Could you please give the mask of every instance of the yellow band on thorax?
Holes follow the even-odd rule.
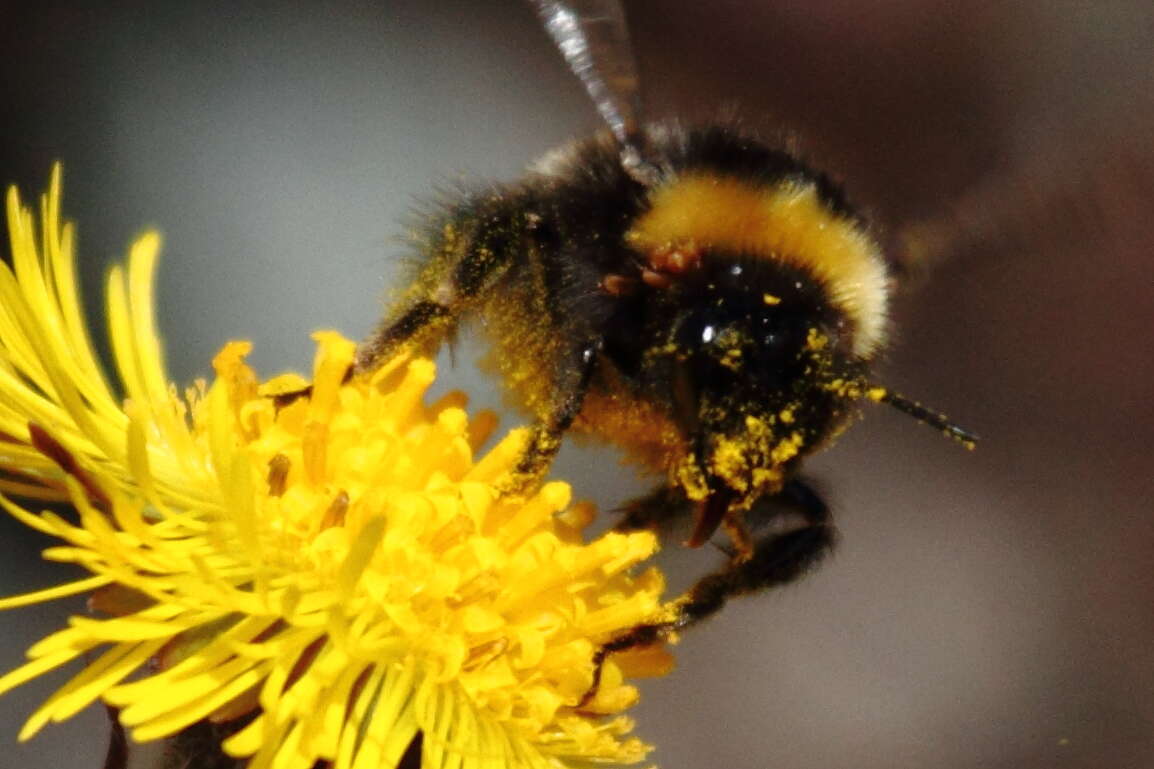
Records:
[[[689,243],[703,250],[718,249],[775,260],[803,269],[824,285],[834,306],[846,313],[855,326],[853,350],[860,357],[868,357],[884,342],[889,288],[884,260],[877,245],[853,220],[837,216],[821,202],[813,185],[788,181],[767,187],[732,178],[699,173],[682,176],[656,190],[651,197],[651,209],[638,220],[626,237],[632,247],[645,251]]]

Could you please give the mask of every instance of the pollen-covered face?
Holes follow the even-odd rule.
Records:
[[[779,491],[794,464],[819,445],[846,417],[845,401],[834,392],[831,383],[852,378],[851,359],[844,350],[843,317],[829,305],[819,284],[801,272],[749,258],[706,254],[700,271],[677,287],[677,301],[686,309],[680,313],[656,362],[669,370],[673,418],[686,438],[686,453],[671,469],[673,480],[691,498],[719,511],[748,508],[758,498]]]
[[[711,532],[725,514],[749,508],[758,498],[780,492],[803,456],[813,451],[844,423],[851,401],[860,396],[865,366],[884,342],[888,281],[884,260],[861,224],[815,183],[788,176],[768,183],[757,177],[694,171],[671,180],[652,194],[649,208],[626,234],[626,243],[641,257],[643,282],[656,291],[653,301],[673,319],[664,339],[655,340],[650,382],[666,377],[671,414],[684,439],[681,452],[667,463],[672,483],[701,504],[694,544]]]

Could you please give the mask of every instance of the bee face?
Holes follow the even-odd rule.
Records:
[[[714,401],[724,392],[738,393],[750,402],[780,405],[811,367],[812,352],[806,340],[815,328],[828,336],[834,328],[834,319],[825,317],[821,298],[813,289],[811,281],[792,280],[787,271],[778,267],[765,271],[758,263],[718,259],[682,297],[685,309],[673,331],[678,356],[690,368],[697,391]]]
[[[846,349],[841,313],[830,307],[822,288],[801,271],[754,257],[707,252],[700,255],[699,265],[657,300],[677,304],[666,340],[654,340],[650,381],[666,383],[673,417],[684,438],[685,453],[673,460],[673,479],[692,500],[726,497],[728,506],[745,509],[762,496],[778,492],[798,461],[833,432],[848,413],[828,386],[831,380],[855,376],[855,364]]]

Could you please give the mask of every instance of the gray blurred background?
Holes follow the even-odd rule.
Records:
[[[900,415],[877,408],[808,468],[834,506],[844,537],[839,552],[816,575],[786,590],[741,601],[683,639],[675,675],[645,684],[637,731],[659,747],[652,759],[666,769],[787,767],[791,769],[1147,769],[1154,765],[1154,392],[1154,259],[1154,5],[1145,0],[1085,3],[1072,0],[678,1],[641,0],[627,4],[652,115],[705,118],[734,108],[752,124],[798,137],[807,156],[839,177],[894,244],[913,222],[936,249],[932,274],[897,306],[898,338],[884,366],[883,381],[944,411],[986,439],[968,454]],[[370,330],[397,265],[405,214],[435,189],[464,181],[511,178],[545,149],[598,128],[597,117],[526,7],[518,2],[109,2],[0,2],[0,180],[39,192],[55,159],[66,163],[65,210],[79,225],[80,254],[89,289],[144,225],[165,233],[158,309],[176,379],[205,375],[213,352],[228,338],[250,338],[262,374],[309,366],[311,329],[332,326],[356,338]],[[0,769],[96,769],[108,731],[100,710],[15,746],[18,725],[55,682],[46,680],[0,700]],[[607,509],[645,488],[610,450],[566,448],[557,472]],[[51,584],[69,575],[36,559],[43,542],[4,519],[0,580],[4,593]],[[18,665],[22,649],[82,606],[66,602],[0,616],[0,667]],[[469,353],[445,379],[472,391],[477,406],[499,404],[501,396],[472,370]],[[669,553],[678,586],[716,563],[708,551]]]

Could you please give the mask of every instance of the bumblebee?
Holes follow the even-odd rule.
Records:
[[[492,361],[510,392],[533,418],[530,439],[507,487],[511,493],[542,477],[570,429],[609,442],[666,479],[658,490],[627,505],[619,529],[655,526],[687,506],[694,514],[690,547],[702,546],[722,527],[732,541],[726,566],[696,583],[679,602],[674,620],[643,626],[607,642],[597,654],[595,684],[606,654],[658,640],[664,633],[691,625],[718,611],[730,597],[792,581],[829,551],[835,536],[827,505],[798,475],[802,461],[848,426],[863,399],[889,403],[970,446],[975,438],[936,414],[870,381],[870,366],[886,343],[892,278],[889,264],[864,220],[835,183],[788,152],[768,145],[729,123],[686,128],[673,123],[637,127],[618,91],[608,90],[591,60],[570,55],[593,50],[581,22],[563,3],[541,3],[543,17],[606,118],[610,131],[548,154],[519,181],[465,195],[432,219],[422,240],[423,265],[412,285],[358,352],[357,369],[370,371],[405,344],[431,351],[451,336],[464,318],[479,317],[493,349]],[[802,526],[754,537],[745,518],[754,505],[801,518]]]

